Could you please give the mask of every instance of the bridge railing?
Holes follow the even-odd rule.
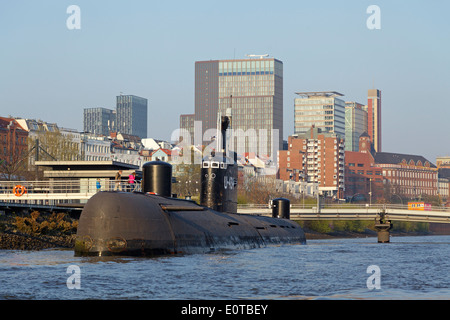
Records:
[[[333,204],[320,204],[320,209],[376,209],[405,210],[409,209],[407,204],[388,204],[390,203],[382,204],[367,204],[343,203],[339,204],[335,203]],[[237,209],[269,209],[271,208],[269,204],[239,204]],[[300,209],[310,210],[317,209],[317,204],[291,204],[291,210]],[[445,207],[434,206],[424,211],[431,211],[450,212],[450,207]],[[412,211],[422,211],[420,210],[409,210]]]
[[[100,188],[98,188],[96,180],[67,180],[45,181],[0,181],[0,195],[8,195],[17,193],[19,197],[28,194],[30,195],[35,194],[59,194],[63,193],[70,194],[78,193],[89,194],[93,194],[99,191],[111,191],[115,190],[122,191],[140,191],[141,187],[140,183],[130,184],[126,181],[117,182],[110,180],[102,179],[104,180],[100,180]],[[21,185],[23,189],[19,188]]]

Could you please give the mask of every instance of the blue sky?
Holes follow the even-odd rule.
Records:
[[[116,96],[121,92],[146,97],[149,102],[148,136],[167,140],[179,124],[179,114],[194,112],[194,62],[200,60],[242,58],[247,54],[269,54],[284,63],[284,138],[293,133],[293,111],[295,91],[337,91],[343,93],[346,100],[367,103],[367,90],[374,86],[382,91],[382,151],[423,155],[434,163],[436,156],[450,155],[449,107],[450,73],[450,2],[445,0],[423,1],[368,1],[358,0],[336,1],[211,1],[86,1],[76,0],[18,1],[0,3],[0,115],[42,119],[64,127],[82,130],[83,108],[101,106],[114,109]],[[81,8],[81,30],[70,30],[66,27],[67,7],[73,4]],[[367,9],[372,4],[381,8],[381,30],[370,30],[366,27]]]

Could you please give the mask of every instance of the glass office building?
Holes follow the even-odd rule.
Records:
[[[308,132],[312,126],[319,128],[324,132],[333,132],[339,135],[343,140],[345,137],[345,101],[339,98],[344,95],[334,91],[328,92],[301,92],[295,93],[300,96],[294,100],[294,133],[299,134]]]
[[[147,138],[147,99],[140,97],[132,95],[121,95],[117,96],[116,103],[116,114],[117,118],[116,125],[117,131],[126,134],[137,136],[141,138]]]
[[[218,114],[224,115],[231,110],[234,137],[233,144],[234,150],[240,154],[247,153],[253,153],[261,157],[268,157],[276,160],[276,152],[282,147],[283,127],[283,63],[275,58],[262,57],[254,59],[243,59],[204,61],[196,62],[195,67],[195,121],[202,121],[202,136],[207,129],[216,128]],[[207,137],[203,137],[205,141],[209,141]]]
[[[359,152],[359,140],[361,135],[368,132],[368,114],[366,110],[366,106],[356,102],[346,102],[345,113],[345,151],[350,151]]]
[[[95,133],[93,134],[109,136],[110,132],[115,131],[116,113],[114,110],[109,109],[101,107],[97,107],[95,108],[85,108],[84,111],[83,126],[84,124],[84,132]]]

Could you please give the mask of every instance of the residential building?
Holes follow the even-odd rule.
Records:
[[[98,135],[91,133],[82,133],[80,138],[81,142],[81,160],[88,161],[108,161],[112,159],[111,148],[111,142],[109,138],[102,135]]]
[[[380,153],[382,150],[382,137],[381,132],[382,134],[381,121],[381,91],[377,89],[369,89],[368,92],[368,102],[367,106],[368,116],[368,133],[370,137],[375,151]]]
[[[359,151],[359,139],[362,134],[368,132],[368,114],[366,110],[364,105],[356,102],[345,102],[345,151]]]
[[[84,108],[84,120],[83,122],[84,132],[94,133],[100,135],[108,136],[111,131],[116,131],[115,125],[116,123],[116,112],[117,111],[101,107],[94,108]]]
[[[320,128],[311,126],[310,130],[305,133],[292,135],[288,139],[288,150],[282,150],[278,152],[278,169],[277,178],[283,180],[304,181],[308,183],[317,183],[319,192],[324,196],[333,197],[340,199],[344,197],[344,181],[345,153],[344,139],[339,135],[333,132],[324,131]]]
[[[325,92],[299,92],[295,93],[300,97],[295,99],[294,108],[294,134],[301,134],[309,131],[312,125],[320,129],[324,132],[328,132],[338,134],[341,140],[345,138],[345,101],[339,98],[343,96],[341,93],[333,91],[327,91]]]
[[[40,149],[34,148],[34,157],[29,157],[29,165],[34,165],[35,157],[38,156],[42,158],[41,160],[47,159],[48,160],[75,160],[79,159],[81,155],[80,138],[79,134],[73,129],[69,129],[59,128],[57,124],[46,122],[42,120],[17,118],[16,120],[28,133],[28,140],[29,148],[35,147],[37,141]],[[37,155],[36,151],[40,151]]]
[[[28,150],[28,133],[15,119],[11,118],[0,117],[0,162],[1,174],[0,178],[10,179],[12,175],[17,174],[18,167],[15,168],[16,164],[22,163],[26,164],[26,161],[22,161],[24,157],[26,157]]]
[[[172,150],[159,148],[160,149],[154,150],[151,154],[151,161],[158,161],[171,162],[171,151]]]
[[[195,62],[195,122],[200,121],[202,127],[201,134],[203,142],[195,141],[198,145],[209,144],[211,137],[217,135],[212,131],[208,132],[208,129],[217,129],[218,115],[231,115],[232,119],[233,137],[230,142],[231,144],[230,151],[236,151],[239,155],[248,152],[253,152],[259,156],[268,156],[275,160],[276,151],[282,147],[283,127],[283,63],[279,60],[265,56],[259,56],[259,58],[201,61]]]
[[[37,138],[40,133],[48,132],[55,133],[59,132],[59,128],[56,123],[51,123],[40,120],[32,119],[15,118],[15,120],[19,123],[22,128],[29,132],[29,136],[34,139]]]
[[[144,148],[150,150],[155,150],[160,148],[165,149],[172,149],[173,146],[172,145],[170,142],[163,140],[151,138],[147,138],[141,140]]]
[[[113,142],[117,142],[125,147],[141,150],[143,148],[142,143],[142,139],[138,136],[123,133],[119,132],[111,132],[109,136],[109,140],[110,138]]]
[[[120,144],[118,141],[111,141],[111,160],[116,162],[120,162],[135,165],[141,168],[144,163],[144,159],[141,155],[140,150]]]
[[[82,159],[81,155],[82,153],[82,142],[81,138],[82,134],[75,129],[69,128],[64,128],[60,127],[59,131],[63,138],[62,140],[65,142],[61,143],[66,150],[62,155],[61,160],[71,161],[78,160]]]
[[[121,133],[126,134],[138,136],[141,138],[147,138],[147,125],[148,103],[147,99],[140,97],[132,95],[122,95],[122,94],[116,97],[116,130]]]

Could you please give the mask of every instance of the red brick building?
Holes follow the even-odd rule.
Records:
[[[22,160],[22,157],[24,157],[28,151],[28,144],[27,140],[28,136],[28,132],[19,125],[15,119],[10,118],[0,117],[0,158],[1,168],[3,169],[7,166],[17,163]],[[27,161],[23,161],[24,165]]]
[[[345,193],[346,197],[351,197],[358,193],[364,195],[366,200],[370,200],[370,194],[372,200],[377,200],[386,196],[391,198],[394,194],[404,199],[419,199],[424,196],[438,196],[438,172],[436,166],[421,156],[404,154],[381,152],[375,152],[371,143],[371,139],[367,133],[360,136],[360,152],[345,152]]]
[[[293,135],[288,138],[288,150],[279,151],[278,156],[278,167],[277,178],[286,181],[288,180],[301,181],[318,184],[318,189],[324,196],[342,198],[344,194],[344,142],[336,133],[322,132],[320,128],[315,128],[313,125],[307,133]]]
[[[367,133],[363,133],[360,137],[359,144],[359,152],[347,151],[345,153],[345,197],[352,200],[364,197],[366,201],[371,202],[383,198],[383,184],[382,167],[376,166],[372,150],[370,137]]]
[[[375,163],[383,169],[383,176],[386,181],[386,185],[390,187],[390,192],[397,194],[404,198],[417,199],[425,195],[434,196],[438,196],[438,172],[437,167],[422,156],[416,155],[400,154],[394,153],[378,152],[375,156]]]

